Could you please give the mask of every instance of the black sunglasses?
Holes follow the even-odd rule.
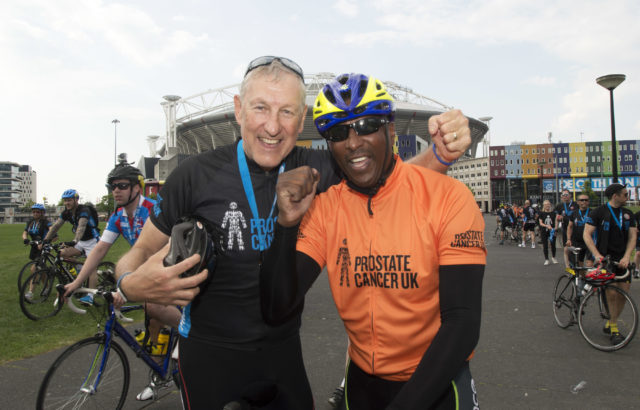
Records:
[[[304,76],[302,68],[296,63],[288,58],[275,56],[261,56],[251,61],[248,66],[244,76],[245,77],[253,70],[259,67],[263,66],[267,66],[273,63],[273,61],[277,60],[281,63],[287,68],[292,71],[301,78],[304,83]]]
[[[365,117],[367,118],[362,118],[355,122],[350,124],[340,124],[332,127],[323,133],[323,137],[329,141],[334,142],[338,142],[346,140],[349,135],[349,131],[352,127],[357,135],[368,135],[377,132],[382,125],[390,123],[388,119],[379,117]]]
[[[116,183],[109,185],[109,187],[112,191],[116,189],[117,188],[120,190],[125,190],[130,188],[131,187],[131,183],[122,182],[120,183]]]
[[[581,202],[588,201],[590,200],[588,199],[578,199],[577,201]]]

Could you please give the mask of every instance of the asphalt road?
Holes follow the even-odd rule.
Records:
[[[480,341],[470,367],[478,390],[481,409],[640,409],[640,335],[622,350],[611,353],[596,351],[585,342],[576,325],[564,330],[557,327],[553,318],[551,296],[555,280],[562,271],[562,264],[545,266],[540,245],[535,249],[498,245],[491,236],[495,227],[494,217],[486,216],[488,260],[483,289],[483,319]],[[321,276],[308,295],[303,318],[302,338],[306,365],[318,410],[332,409],[325,400],[342,378],[347,337],[333,305],[325,275]],[[0,391],[2,400],[1,409],[34,409],[36,392],[46,369],[58,354],[59,350],[36,357],[0,365]],[[134,371],[126,409],[180,409],[180,400],[176,389],[163,392],[161,398],[153,402],[135,402],[135,396],[147,383],[147,373],[134,357],[129,359]],[[632,285],[631,296],[640,302],[640,286]],[[584,387],[576,393],[571,392],[572,387],[584,381]]]

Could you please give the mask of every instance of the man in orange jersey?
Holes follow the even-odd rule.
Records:
[[[344,175],[343,181],[314,198],[319,174],[314,168],[303,167],[281,175],[277,184],[278,217],[272,246],[264,253],[260,280],[262,313],[267,322],[277,324],[299,312],[305,294],[326,265],[334,301],[349,336],[349,359],[345,387],[345,403],[348,409],[477,409],[478,401],[468,362],[479,338],[482,285],[486,255],[483,218],[470,191],[461,183],[444,175],[403,163],[392,151],[395,136],[394,101],[379,80],[360,74],[343,74],[328,84],[320,92],[313,107],[314,121]]]

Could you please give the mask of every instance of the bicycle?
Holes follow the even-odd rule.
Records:
[[[598,269],[593,267],[578,267],[571,263],[556,282],[553,295],[553,308],[555,321],[560,328],[566,328],[577,323],[584,340],[593,347],[599,350],[609,352],[621,349],[627,345],[634,338],[638,325],[638,315],[637,306],[629,294],[622,289],[612,284],[616,281],[625,280],[634,268],[631,264],[623,275],[610,277],[606,279],[591,279],[589,274]],[[611,318],[609,305],[612,293],[624,298],[625,304],[618,318],[617,323],[621,335],[623,335],[623,340],[615,344],[611,344],[610,335],[606,332],[607,328],[602,325]],[[569,247],[571,254],[576,255],[580,252],[580,248]],[[608,263],[608,258],[602,265],[606,267]]]
[[[124,350],[113,338],[117,335],[150,369],[151,387],[156,398],[158,389],[168,387],[173,383],[180,388],[177,361],[171,355],[178,340],[175,329],[170,330],[166,351],[162,356],[152,356],[147,349],[139,344],[120,322],[132,322],[122,314],[143,309],[143,305],[124,305],[118,312],[113,305],[113,296],[111,292],[97,289],[79,288],[74,293],[83,294],[92,293],[95,300],[103,300],[107,303],[94,305],[96,309],[91,310],[101,328],[102,319],[106,318],[102,330],[95,335],[75,343],[60,354],[49,368],[39,388],[36,409],[69,409],[90,408],[121,409],[126,401],[130,379],[130,365]],[[74,306],[72,298],[69,298],[69,308],[76,313],[84,314],[88,311]],[[59,298],[64,294],[64,286],[58,285]],[[155,361],[154,357],[162,359],[160,364]]]
[[[65,285],[73,281],[77,274],[76,265],[80,263],[77,259],[69,258],[62,258],[60,251],[62,244],[48,244],[43,246],[43,254],[50,254],[55,252],[52,265],[38,270],[26,278],[22,284],[19,295],[20,308],[27,318],[35,321],[54,316],[61,310],[63,305],[57,296],[56,287],[59,284]],[[111,262],[102,261],[98,266],[98,288],[105,290],[115,290],[115,265]]]
[[[18,291],[22,290],[23,278],[33,273],[30,268],[35,265],[37,269],[42,269],[48,266],[54,266],[55,262],[55,258],[50,252],[50,248],[43,246],[42,252],[38,258],[34,260],[31,260],[24,265],[21,269],[18,275],[17,281],[18,285]],[[28,245],[35,246],[39,246],[43,242],[38,240],[36,241],[30,241]],[[25,274],[25,272],[30,272],[29,274]]]

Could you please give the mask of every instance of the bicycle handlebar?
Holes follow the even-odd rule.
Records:
[[[112,292],[105,291],[101,291],[97,289],[91,288],[79,287],[72,292],[67,299],[68,305],[71,310],[75,313],[80,314],[86,314],[87,311],[76,306],[73,301],[72,295],[76,293],[83,293],[95,295],[99,295],[105,298],[109,304],[109,305],[113,305],[113,297]],[[114,308],[115,314],[118,320],[129,323],[134,321],[134,320],[123,315],[119,309]],[[58,284],[56,288],[57,288],[59,294],[58,299],[64,301],[64,294],[66,290],[62,284]]]

